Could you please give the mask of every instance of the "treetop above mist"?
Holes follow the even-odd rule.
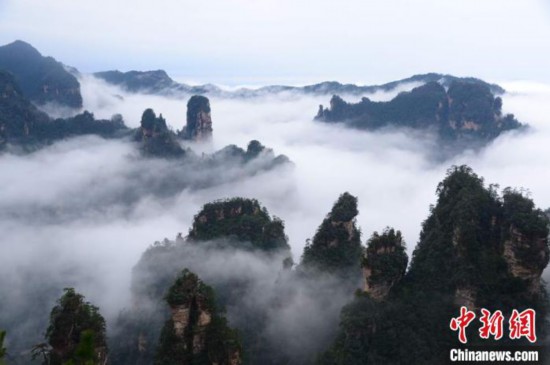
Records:
[[[345,191],[337,200],[330,211],[317,230],[312,240],[305,245],[300,268],[307,272],[312,270],[352,278],[359,275],[362,250],[360,241],[361,237],[360,231],[356,226],[355,218],[358,214],[357,203],[357,198]]]
[[[287,238],[285,234],[283,221],[276,217],[271,217],[266,208],[261,206],[256,199],[233,198],[204,205],[200,212],[196,215],[187,238],[192,242],[210,241],[222,238],[232,239],[227,245],[246,249],[261,250],[266,252],[283,250],[290,251],[290,247],[287,242]]]

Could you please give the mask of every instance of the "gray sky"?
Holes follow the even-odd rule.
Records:
[[[302,83],[325,80],[365,83],[382,82],[430,71],[476,76],[495,81],[514,80],[550,81],[550,6],[547,0],[379,0],[316,1],[294,0],[179,0],[133,1],[17,0],[0,0],[0,43],[4,44],[19,38],[32,43],[43,53],[87,72],[109,69],[164,69],[181,80],[227,84]]]

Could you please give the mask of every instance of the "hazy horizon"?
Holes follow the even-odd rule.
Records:
[[[346,83],[375,84],[404,78],[415,74],[435,72],[474,77],[490,80],[550,82],[550,72],[545,61],[550,58],[550,5],[543,0],[512,1],[492,0],[477,2],[473,0],[441,2],[434,0],[407,1],[395,0],[379,3],[352,0],[335,7],[331,1],[321,1],[312,6],[303,0],[286,3],[270,0],[259,3],[246,0],[223,1],[217,0],[202,4],[169,0],[158,2],[68,2],[57,0],[1,0],[0,5],[0,44],[6,44],[18,39],[31,43],[43,53],[87,73],[113,69],[128,70],[146,70],[163,69],[176,79],[233,86],[239,84],[298,84],[335,80]]]

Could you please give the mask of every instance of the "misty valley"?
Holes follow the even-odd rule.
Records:
[[[0,232],[0,364],[90,365],[263,364],[447,364],[450,350],[459,346],[456,333],[448,325],[461,309],[503,311],[507,324],[513,311],[535,310],[537,342],[524,338],[483,339],[472,326],[467,329],[470,346],[535,346],[543,357],[549,350],[547,267],[549,261],[550,193],[548,189],[549,88],[518,83],[499,85],[474,78],[431,73],[373,86],[326,82],[303,86],[269,86],[231,89],[213,85],[189,85],[174,81],[164,70],[84,73],[44,55],[28,43],[17,41],[0,47]]]

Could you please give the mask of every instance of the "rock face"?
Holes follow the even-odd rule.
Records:
[[[375,232],[368,242],[367,247],[366,254],[363,261],[363,273],[365,280],[364,291],[369,294],[372,298],[378,301],[385,299],[394,285],[400,281],[405,274],[408,261],[403,240],[400,232],[392,229],[388,229],[380,235]]]
[[[307,270],[315,270],[331,274],[341,275],[347,277],[353,277],[357,276],[360,270],[360,263],[362,254],[362,250],[360,240],[360,233],[355,224],[355,218],[358,214],[357,205],[357,198],[346,192],[340,196],[330,212],[319,227],[312,241],[305,246],[301,267]]]
[[[189,99],[187,106],[187,123],[183,133],[184,138],[196,141],[206,141],[212,138],[212,126],[211,112],[209,99],[203,96],[195,95]]]
[[[105,321],[99,313],[98,308],[85,301],[83,296],[77,293],[72,289],[66,289],[65,294],[59,299],[58,305],[53,308],[50,317],[50,324],[45,335],[52,350],[47,354],[48,364],[59,365],[70,363],[81,363],[97,365],[103,365],[107,363],[107,349],[105,331]]]
[[[508,266],[508,271],[511,276],[525,282],[528,296],[536,298],[541,290],[541,276],[550,259],[550,250],[548,246],[548,229],[547,225],[548,219],[546,213],[536,209],[532,201],[524,198],[520,192],[508,189],[505,193],[503,199],[503,207],[504,213],[503,224],[502,255]]]
[[[185,269],[176,280],[168,292],[166,300],[171,310],[171,316],[162,331],[155,363],[159,365],[180,364],[184,365],[200,363],[204,364],[235,365],[242,364],[241,346],[235,332],[227,326],[225,318],[218,314],[211,288],[200,281],[196,275]]]
[[[467,141],[474,140],[487,141],[495,138],[501,133],[508,130],[520,128],[521,124],[511,115],[502,115],[502,99],[493,95],[490,86],[477,80],[473,81],[456,80],[449,84],[448,90],[438,82],[429,82],[408,92],[403,92],[390,101],[386,102],[375,102],[365,97],[358,103],[352,104],[345,102],[341,97],[334,95],[330,102],[330,107],[325,110],[321,104],[315,120],[331,123],[344,123],[352,127],[360,129],[374,130],[385,127],[393,127],[432,130],[442,139],[448,141]]]
[[[22,41],[17,41],[0,47],[0,70],[8,71],[13,74],[24,95],[33,102],[39,105],[52,102],[64,106],[72,108],[82,108],[82,97],[80,91],[80,85],[76,77],[67,70],[65,66],[50,57],[44,57],[34,48],[29,44]]]

